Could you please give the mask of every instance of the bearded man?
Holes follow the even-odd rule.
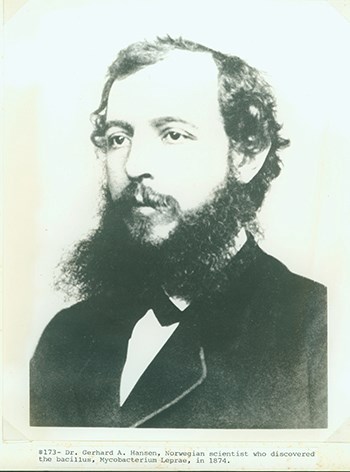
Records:
[[[281,127],[275,118],[275,101],[268,85],[259,72],[240,59],[186,40],[167,37],[133,44],[120,52],[110,68],[99,107],[93,115],[94,129],[91,139],[105,165],[106,179],[100,225],[89,237],[78,244],[63,269],[62,284],[79,289],[81,301],[56,315],[44,331],[31,363],[31,424],[39,426],[66,426],[196,428],[318,428],[327,426],[326,343],[326,290],[322,285],[292,273],[281,263],[260,249],[253,238],[258,232],[256,216],[271,182],[280,172],[279,150],[290,143],[280,135]]]

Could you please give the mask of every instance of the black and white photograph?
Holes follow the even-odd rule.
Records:
[[[79,243],[63,267],[62,282],[79,289],[81,301],[58,314],[50,323],[40,340],[31,364],[31,426],[139,426],[171,428],[311,428],[327,426],[327,364],[326,287],[292,273],[276,259],[260,250],[254,239],[256,214],[272,181],[280,172],[280,153],[289,143],[281,134],[281,126],[275,118],[275,102],[268,85],[256,70],[236,56],[230,56],[185,39],[169,37],[135,43],[122,50],[110,67],[101,102],[93,117],[92,141],[104,162],[107,181],[101,219],[97,229]]]
[[[350,67],[348,58],[350,9],[347,2],[312,0],[217,1],[103,0],[28,0],[5,8],[4,166],[3,441],[20,442],[76,441],[77,448],[93,441],[126,441],[137,446],[126,457],[153,455],[143,449],[151,442],[190,449],[183,463],[179,452],[169,450],[157,460],[168,470],[200,470],[200,464],[219,470],[233,470],[232,457],[241,457],[234,470],[278,468],[285,453],[294,454],[292,466],[328,470],[330,457],[337,456],[337,470],[345,470],[349,460],[348,436],[350,431],[349,312],[349,152]],[[97,454],[114,456],[95,463],[94,452],[76,452],[76,467],[86,454],[96,469],[123,467],[114,448]],[[270,459],[258,464],[249,449],[254,443],[270,447]],[[41,449],[37,456],[30,450],[32,465],[44,467],[43,461],[60,461]]]

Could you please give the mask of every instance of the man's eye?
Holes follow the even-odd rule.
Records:
[[[188,137],[186,134],[185,134],[178,131],[168,131],[166,132],[165,132],[162,138],[163,141],[170,144],[180,143],[189,138]]]
[[[120,134],[113,134],[107,138],[108,146],[108,148],[113,149],[118,149],[126,146],[129,145],[129,139],[127,136]]]

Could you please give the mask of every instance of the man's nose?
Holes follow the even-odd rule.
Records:
[[[152,153],[151,146],[146,142],[135,142],[135,140],[132,144],[125,162],[125,171],[128,177],[132,180],[153,179],[154,177],[154,167],[152,157]]]

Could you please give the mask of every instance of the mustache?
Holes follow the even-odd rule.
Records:
[[[131,182],[124,190],[118,199],[118,203],[126,207],[138,207],[147,206],[157,210],[164,210],[173,214],[180,214],[180,206],[177,200],[172,196],[159,193],[139,182]]]

